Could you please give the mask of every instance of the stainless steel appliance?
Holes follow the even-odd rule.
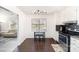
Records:
[[[70,52],[70,35],[62,33],[59,33],[59,42],[62,47],[64,50],[64,51],[69,52]]]

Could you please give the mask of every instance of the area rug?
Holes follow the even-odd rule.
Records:
[[[51,44],[52,48],[56,51],[54,52],[64,52],[63,48],[58,44]]]

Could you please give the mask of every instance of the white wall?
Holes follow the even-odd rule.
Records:
[[[46,38],[51,38],[55,36],[55,23],[56,25],[55,15],[26,15],[26,19],[27,18],[25,22],[26,22],[26,25],[24,25],[26,29],[26,32],[25,30],[27,38],[33,38],[34,37],[34,33],[31,26],[33,26],[31,24],[32,18],[46,18],[47,20],[47,25]]]
[[[75,7],[72,6],[72,7],[69,7],[64,10],[63,10],[61,12],[55,13],[56,16],[55,15],[56,23],[58,26],[59,24],[64,24],[64,22],[68,22],[68,21],[76,21],[76,19],[79,25],[79,7],[77,7],[75,6]],[[58,33],[55,32],[56,33],[56,36],[54,36],[56,38],[56,40],[58,40],[56,37],[58,37]],[[77,13],[76,13],[76,8],[77,8]],[[77,15],[76,15],[77,14]]]
[[[70,7],[66,8],[66,9],[61,11],[57,13],[55,13],[51,15],[45,15],[41,16],[43,15],[39,16],[31,15],[26,15],[27,19],[26,21],[27,23],[26,27],[27,25],[26,29],[27,27],[26,31],[27,30],[26,34],[28,38],[34,37],[33,36],[33,31],[31,29],[31,19],[34,18],[41,18],[39,17],[43,18],[47,18],[47,25],[46,38],[55,38],[53,39],[58,40],[58,32],[56,32],[56,24],[63,24],[63,22],[67,21],[76,20],[76,8],[74,7]]]
[[[29,15],[25,14],[21,11],[17,9],[18,8],[11,6],[12,7],[7,7],[6,5],[5,9],[6,8],[18,14],[19,14],[19,30],[18,37],[18,41],[21,41],[25,39],[26,38],[33,38],[34,36],[34,34],[32,30],[31,23],[31,19],[34,18],[47,18],[47,25],[46,38],[52,38],[57,39],[57,32],[55,30],[56,19],[56,15],[55,14],[53,15],[42,15],[38,16],[34,15]]]
[[[4,23],[4,22],[0,24],[1,26],[1,32],[8,32],[9,28],[9,24],[8,23]]]
[[[64,10],[60,12],[56,13],[55,13],[52,15],[36,16],[34,15],[29,15],[25,14],[16,7],[10,6],[6,7],[8,6],[3,6],[6,8],[14,12],[19,15],[19,21],[18,19],[19,26],[18,30],[19,28],[18,34],[18,36],[17,40],[16,40],[12,43],[13,42],[9,42],[13,44],[9,47],[13,47],[13,50],[15,46],[16,47],[20,44],[26,39],[24,38],[32,38],[33,37],[33,33],[31,29],[31,19],[34,18],[39,18],[37,17],[41,18],[39,17],[43,18],[47,18],[47,28],[46,37],[49,38],[51,38],[49,37],[56,39],[54,40],[58,40],[58,31],[57,33],[55,29],[56,27],[55,28],[56,24],[62,24],[63,21],[66,21],[75,20],[75,8],[71,7]],[[79,13],[79,7],[78,9],[78,15]],[[79,20],[79,15],[78,18]]]
[[[69,7],[64,10],[58,13],[56,13],[56,17],[57,15],[56,19],[57,18],[56,23],[57,24],[63,24],[63,22],[69,21],[76,20],[76,7]]]
[[[18,38],[22,40],[26,38],[33,38],[33,32],[31,28],[31,19],[34,18],[47,18],[47,27],[46,38],[51,38],[49,37],[56,39],[54,40],[58,40],[58,32],[56,32],[55,28],[57,27],[55,27],[57,23],[58,24],[61,24],[65,21],[76,20],[76,15],[75,11],[76,11],[75,7],[71,7],[67,8],[64,10],[57,13],[55,13],[52,15],[40,15],[42,16],[30,15],[24,14],[23,12],[19,10],[15,7],[11,7],[13,6],[9,7],[8,8],[8,9],[13,11],[18,14],[19,14],[19,31]]]
[[[7,24],[7,22],[9,18],[9,16],[8,15],[4,13],[0,13],[0,19],[1,25],[0,23],[1,27],[1,31],[3,32],[4,30],[5,32],[8,31],[9,27],[9,23],[8,25],[9,21]],[[2,12],[4,12],[3,10]]]
[[[46,15],[40,16],[30,15],[26,15],[27,19],[26,20],[27,23],[26,28],[26,34],[28,38],[34,37],[33,36],[33,31],[31,29],[31,19],[34,18],[41,18],[39,17],[43,18],[47,18],[47,27],[46,38],[51,38],[49,37],[56,39],[54,40],[58,40],[58,31],[57,33],[55,27],[56,29],[56,23],[58,25],[59,24],[63,24],[65,22],[69,21],[73,21],[74,20],[75,22],[76,18],[76,7],[70,7],[66,8],[66,9],[59,12],[55,13],[52,15]]]
[[[24,31],[26,31],[25,27],[26,23],[26,15],[16,7],[14,6],[2,6],[9,10],[19,15],[19,16],[18,20],[19,18],[18,22],[19,26],[18,28],[18,32],[17,43],[18,45],[22,43],[20,42],[23,42],[27,36],[25,33],[27,33]]]
[[[15,21],[16,23],[17,21],[17,15],[16,17],[13,15],[8,15],[6,14],[5,16],[5,13],[3,17],[0,17],[1,25],[0,23],[1,27],[1,32],[7,32],[12,29],[11,26],[11,22],[12,24],[11,20]],[[0,16],[2,16],[1,14]],[[4,12],[4,11],[3,10],[3,12]],[[2,20],[1,21],[1,19],[2,19]]]
[[[78,26],[79,24],[79,7],[75,7],[77,8],[77,16]]]

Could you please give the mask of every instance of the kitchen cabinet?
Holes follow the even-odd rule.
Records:
[[[70,51],[73,52],[79,52],[79,36],[71,36],[71,42]]]

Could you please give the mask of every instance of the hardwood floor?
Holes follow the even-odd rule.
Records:
[[[28,38],[18,47],[18,51],[21,52],[55,52],[51,45],[52,44],[58,44],[55,40],[51,38],[45,39],[45,41],[41,41],[37,40],[36,42],[33,38]]]

